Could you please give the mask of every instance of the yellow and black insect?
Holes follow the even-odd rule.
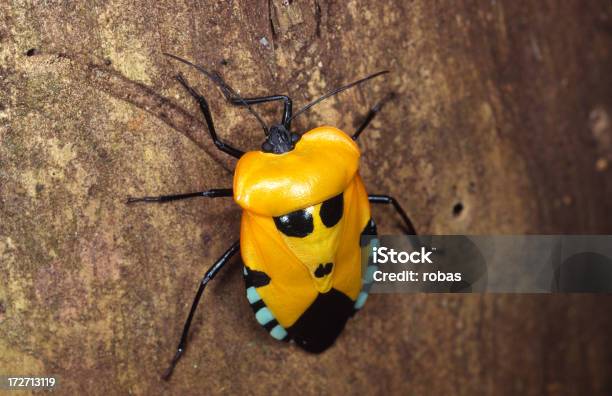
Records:
[[[176,353],[163,377],[168,379],[185,349],[188,332],[197,306],[206,285],[239,250],[243,259],[247,298],[254,311],[256,319],[275,339],[294,342],[307,351],[317,353],[330,347],[343,329],[348,319],[363,306],[367,298],[373,265],[362,271],[362,235],[376,236],[376,227],[370,216],[370,203],[392,204],[402,218],[409,234],[417,235],[411,221],[395,199],[386,195],[368,195],[358,172],[360,151],[355,141],[390,97],[377,103],[369,112],[352,137],[331,126],[318,127],[300,135],[291,131],[291,120],[328,97],[388,72],[379,72],[329,92],[293,114],[291,100],[286,94],[242,99],[218,74],[176,56],[165,54],[199,70],[218,86],[231,104],[246,107],[260,122],[267,136],[260,151],[243,152],[218,139],[207,101],[178,74],[177,79],[198,102],[214,144],[220,150],[238,159],[232,189],[215,189],[191,193],[127,199],[128,203],[143,202],[165,202],[195,197],[232,197],[243,210],[240,236],[206,273],[201,281],[185,324]],[[282,123],[268,127],[250,105],[282,100],[284,108]]]

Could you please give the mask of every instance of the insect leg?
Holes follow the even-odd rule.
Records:
[[[280,100],[284,101],[284,109],[283,114],[282,123],[288,130],[290,127],[290,120],[292,116],[292,101],[288,96],[284,95],[274,95],[270,96],[247,98],[243,98],[227,97],[230,103],[237,106],[241,106],[264,103],[269,102]]]
[[[208,283],[231,258],[235,254],[239,251],[239,241],[236,241],[213,265],[205,274],[203,278],[200,282],[199,287],[196,294],[183,329],[176,353],[171,362],[170,365],[163,374],[162,377],[165,381],[169,379],[177,363],[181,357],[185,349],[190,326],[195,312],[204,290]]]
[[[368,199],[370,203],[379,204],[392,204],[395,209],[403,219],[409,235],[418,235],[410,219],[395,198],[387,195],[368,195]]]
[[[392,204],[395,210],[399,213],[403,220],[407,230],[407,234],[412,242],[415,246],[420,247],[426,246],[417,235],[418,235],[414,226],[412,222],[395,198],[387,195],[368,195],[368,199],[370,203],[379,204]]]
[[[374,118],[386,103],[396,97],[394,93],[391,93],[374,105],[369,111],[365,118],[361,124],[354,133],[352,137],[353,140],[357,140],[361,134]]]
[[[179,74],[176,77],[177,81],[181,84],[198,103],[201,111],[203,114],[211,137],[216,147],[220,150],[236,158],[239,158],[245,153],[229,145],[222,141],[217,135],[209,106],[205,98],[189,85],[183,76]]]
[[[180,194],[176,194],[156,196],[134,197],[128,197],[127,202],[125,202],[129,204],[139,202],[154,202],[161,203],[191,198],[196,197],[207,197],[211,198],[222,197],[231,197],[233,194],[233,189],[213,189],[204,191]]]

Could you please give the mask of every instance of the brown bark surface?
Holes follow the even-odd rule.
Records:
[[[173,353],[189,305],[202,272],[238,237],[240,210],[230,199],[180,201],[176,204],[125,206],[125,197],[230,187],[234,160],[213,148],[196,105],[172,78],[179,70],[208,97],[220,135],[241,149],[257,149],[264,137],[255,120],[243,109],[229,107],[217,89],[197,73],[163,56],[162,51],[180,55],[218,71],[245,96],[290,93],[297,107],[329,89],[383,68],[391,74],[329,100],[295,121],[297,131],[328,123],[350,132],[372,105],[391,90],[397,94],[362,137],[362,175],[370,192],[397,196],[422,233],[612,233],[612,6],[608,0],[530,1],[337,1],[133,2],[120,0],[81,2],[43,0],[0,3],[0,374],[56,374],[63,394],[118,394],[299,393],[316,394],[612,394],[612,297],[585,295],[527,296],[497,295],[374,295],[330,350],[317,357],[271,339],[255,321],[247,302],[237,259],[208,289],[193,327],[190,346],[169,384],[158,378]],[[380,232],[399,232],[397,217],[387,208],[374,208]],[[268,120],[278,119],[281,106],[263,106],[260,110]]]

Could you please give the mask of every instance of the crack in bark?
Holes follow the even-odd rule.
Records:
[[[124,101],[141,109],[152,115],[188,138],[209,155],[215,159],[223,169],[229,173],[233,173],[233,167],[229,162],[226,155],[218,151],[210,138],[206,124],[167,98],[157,93],[151,88],[139,82],[133,81],[117,71],[108,66],[105,62],[97,63],[81,55],[60,53],[56,56],[61,59],[66,59],[71,62],[70,66],[71,70],[78,72],[81,77],[91,85],[117,99]]]
[[[315,32],[317,38],[321,38],[321,23],[322,17],[321,13],[322,13],[321,7],[318,1],[319,0],[315,0],[315,19],[316,23]]]
[[[270,26],[271,31],[272,43],[272,47],[275,48],[274,43],[274,42],[277,38],[278,34],[275,27],[273,14],[274,12],[273,7],[272,0],[268,0],[268,18]]]

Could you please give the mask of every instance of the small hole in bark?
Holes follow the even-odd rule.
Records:
[[[35,48],[31,48],[26,51],[26,56],[30,57],[36,54],[37,50]]]
[[[104,63],[106,66],[110,66],[112,63],[112,62],[110,58],[106,58],[104,61]]]
[[[464,209],[464,205],[460,202],[459,202],[454,205],[452,210],[453,216],[457,217],[460,216]]]

